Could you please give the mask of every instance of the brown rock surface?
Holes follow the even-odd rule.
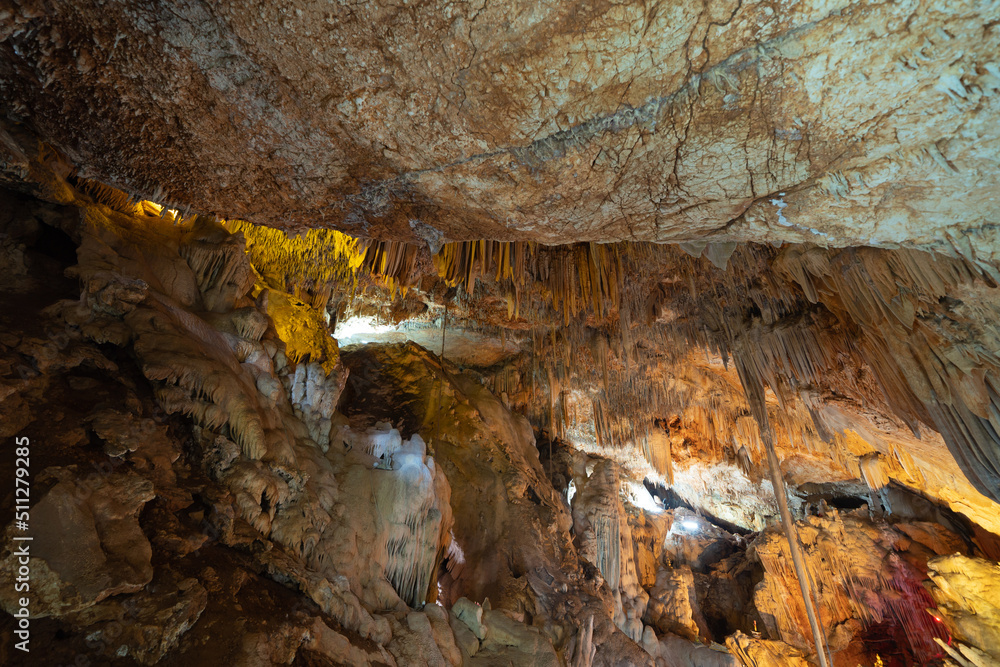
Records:
[[[815,583],[819,611],[831,651],[850,651],[864,628],[879,625],[916,660],[928,660],[941,653],[933,638],[948,639],[948,634],[927,610],[933,606],[933,600],[924,588],[923,579],[934,553],[921,545],[914,545],[904,532],[882,523],[874,523],[858,514],[835,515],[825,518],[812,517],[799,525],[798,530]],[[803,651],[812,650],[802,601],[790,564],[787,542],[778,532],[770,530],[761,534],[750,549],[765,567],[765,577],[755,590],[755,602],[771,639],[779,639]],[[937,541],[951,541],[957,537],[938,527],[942,536]]]
[[[55,483],[30,510],[32,531],[30,567],[34,606],[30,611],[34,617],[61,616],[85,609],[110,596],[139,591],[152,579],[152,549],[138,522],[138,515],[144,505],[154,497],[152,483],[136,475],[99,471],[82,480],[76,468],[48,469],[47,476]],[[0,579],[5,586],[1,599],[5,609],[12,613],[20,608],[13,581],[20,561],[15,548],[22,545],[9,538],[22,534],[12,523],[7,529],[8,545]]]
[[[281,226],[332,225],[360,234],[436,238],[528,238],[549,243],[582,240],[778,240],[840,245],[966,245],[988,259],[998,248],[989,222],[998,215],[997,168],[998,14],[993,4],[801,2],[786,6],[718,0],[707,4],[517,3],[328,6],[317,2],[140,4],[127,11],[107,11],[98,3],[53,4],[42,0],[22,0],[0,14],[0,87],[5,128],[22,122],[84,169],[84,174],[149,198]],[[8,175],[23,166],[9,139],[4,141]]]
[[[109,655],[128,656],[143,665],[156,665],[166,654],[177,646],[182,635],[194,626],[208,604],[208,591],[192,577],[179,581],[161,581],[132,597],[111,599],[75,614],[70,618],[74,625],[90,628],[89,638]]]

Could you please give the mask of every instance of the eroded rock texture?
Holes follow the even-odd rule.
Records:
[[[146,198],[286,227],[335,225],[362,235],[385,234],[418,239],[529,238],[549,243],[582,240],[779,240],[841,245],[954,245],[992,259],[996,246],[990,221],[997,216],[998,10],[993,2],[949,3],[750,2],[550,3],[363,5],[144,2],[113,11],[97,3],[68,4],[22,0],[0,14],[0,90],[6,125],[25,122],[91,176]],[[16,151],[4,140],[7,171],[21,167]]]
[[[132,3],[127,6],[21,0],[0,10],[0,437],[32,439],[32,655],[53,664],[531,665],[697,667],[991,665],[997,658],[1000,541],[1000,349],[997,246],[997,3],[592,3],[508,4]],[[9,496],[0,515],[0,631],[13,629],[18,566]],[[25,656],[0,641],[0,663],[15,664]]]

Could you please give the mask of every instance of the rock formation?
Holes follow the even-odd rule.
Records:
[[[1000,661],[1000,246],[996,238],[1000,13],[994,3],[596,3],[504,4],[138,3],[127,6],[21,0],[0,9],[0,436],[8,444],[0,518],[0,664],[462,665],[840,667],[932,664],[989,667]]]
[[[406,11],[376,3],[349,10],[313,3],[193,3],[175,7],[147,4],[128,12],[109,12],[93,1],[63,7],[40,0],[21,0],[3,13],[1,81],[5,113],[14,123],[29,118],[43,139],[69,155],[93,177],[146,198],[283,227],[338,226],[364,236],[388,232],[436,245],[437,239],[526,238],[553,244],[571,240],[770,241],[972,249],[992,260],[995,240],[988,222],[996,215],[998,50],[997,9],[989,2],[865,6],[809,2],[781,6],[720,0],[702,6],[678,1],[630,6],[573,2],[461,6],[432,1]]]

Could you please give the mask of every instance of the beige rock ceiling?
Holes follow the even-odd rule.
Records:
[[[65,3],[23,0],[0,10],[0,167],[9,177],[22,164],[10,136],[26,130],[65,153],[85,174],[144,197],[288,228],[326,226],[377,237],[532,239],[548,243],[588,240],[756,240],[813,242],[825,245],[922,245],[995,259],[999,187],[1000,5],[994,2],[709,1],[409,2],[138,2],[112,7],[92,1]]]

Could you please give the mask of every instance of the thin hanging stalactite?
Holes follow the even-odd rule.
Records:
[[[787,493],[780,467],[780,463],[774,445],[774,437],[768,417],[763,387],[758,374],[752,372],[741,357],[737,356],[735,360],[738,373],[752,413],[758,425],[761,439],[765,449],[776,502],[788,544],[814,642],[815,651],[821,667],[831,667],[832,661],[828,653],[828,646],[813,597],[813,581],[807,567],[796,528],[787,504]]]

